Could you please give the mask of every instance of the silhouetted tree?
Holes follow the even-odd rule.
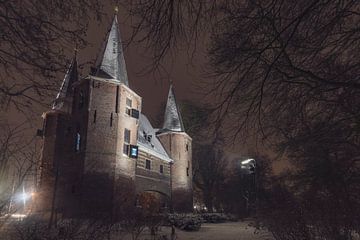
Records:
[[[67,55],[76,47],[81,49],[87,44],[85,37],[89,19],[101,18],[102,3],[97,0],[83,1],[85,0],[76,1],[72,0],[60,1],[40,1],[36,0],[24,1],[16,0],[14,1],[2,1],[0,9],[1,42],[0,51],[0,106],[5,107],[12,103],[19,110],[23,110],[30,107],[32,103],[41,103],[45,96],[53,91],[58,89],[59,83],[54,80],[57,72],[62,71],[66,68]]]
[[[150,4],[155,1],[147,1],[137,5],[150,7],[151,11],[138,11],[138,16],[146,18],[140,26],[145,32],[155,27],[159,30],[146,35],[148,40],[158,39],[154,44],[155,52],[162,48],[155,48],[164,44],[176,44],[181,39],[194,40],[192,33],[199,33],[199,27],[206,26],[205,33],[210,34],[209,45],[210,72],[215,76],[209,92],[215,95],[217,102],[216,130],[221,124],[234,139],[246,139],[246,134],[254,134],[260,136],[273,147],[274,151],[287,157],[294,166],[293,171],[287,174],[286,182],[280,184],[287,189],[272,192],[275,199],[283,193],[289,196],[274,209],[286,214],[280,207],[292,201],[294,208],[294,224],[300,224],[305,232],[291,237],[292,231],[276,236],[279,239],[312,239],[316,238],[339,239],[351,239],[351,231],[357,231],[358,192],[359,184],[357,175],[360,144],[359,140],[360,84],[360,64],[357,54],[360,50],[359,5],[358,1],[242,1],[216,1],[193,4],[187,1],[180,3],[168,0],[161,4]],[[160,16],[167,16],[167,27],[162,27]],[[155,58],[164,54],[155,54]],[[209,16],[213,18],[206,23]]]

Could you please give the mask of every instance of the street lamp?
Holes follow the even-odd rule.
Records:
[[[248,178],[250,180],[249,183],[249,188],[247,192],[247,196],[243,196],[246,201],[246,206],[247,212],[249,207],[248,208],[249,203],[248,203],[251,196],[250,192],[253,184],[254,190],[255,197],[254,195],[254,197],[256,202],[256,163],[255,159],[252,158],[246,159],[240,162],[241,166],[242,173],[248,175],[253,176],[253,182]]]
[[[256,166],[256,162],[255,159],[249,158],[251,159],[248,159],[241,161],[241,169],[246,170],[248,174],[255,173]]]

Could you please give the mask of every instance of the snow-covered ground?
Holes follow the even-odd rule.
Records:
[[[273,239],[270,233],[264,231],[256,232],[255,234],[255,228],[249,226],[249,222],[237,222],[231,222],[216,224],[202,224],[201,229],[196,232],[189,232],[183,231],[176,229],[176,240],[208,240],[212,239],[217,240],[273,240]],[[163,227],[158,235],[167,235],[168,239],[170,235],[170,228]],[[141,237],[141,239],[150,239],[150,236],[145,232]]]

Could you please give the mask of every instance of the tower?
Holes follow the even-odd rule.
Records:
[[[188,212],[192,211],[192,139],[185,131],[180,112],[175,97],[173,86],[171,84],[169,91],[165,112],[163,128],[157,133],[157,137],[158,137],[170,156],[173,160],[173,163],[171,167],[171,181],[172,201],[174,210],[180,212]]]
[[[73,92],[72,86],[78,79],[76,53],[64,77],[59,93],[58,93],[51,109],[43,114],[43,130],[41,131],[43,140],[43,144],[41,160],[41,172],[38,190],[38,194],[35,209],[37,213],[53,219],[56,212],[62,211],[67,206],[74,206],[72,197],[70,193],[72,188],[72,184],[75,180],[73,178],[73,164],[71,160],[72,156],[72,133],[71,135],[72,121],[71,116]],[[61,201],[56,201],[56,199],[61,199]]]
[[[131,151],[136,151],[139,112],[141,108],[142,98],[129,88],[125,63],[117,18],[115,15],[103,46],[102,50],[90,75],[77,82],[74,87],[73,121],[76,130],[75,139],[76,158],[82,163],[81,202],[83,215],[88,216],[104,217],[113,216],[118,211],[117,206],[124,206],[123,201],[130,203],[132,198],[135,175],[135,160],[129,156]]]

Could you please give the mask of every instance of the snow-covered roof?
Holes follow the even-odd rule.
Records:
[[[155,130],[148,119],[144,114],[140,113],[139,121],[138,136],[137,144],[138,144],[140,150],[146,152],[166,161],[171,162],[172,160],[168,155],[166,151],[156,135],[156,131]]]
[[[71,85],[76,81],[78,76],[77,69],[77,65],[76,54],[73,59],[68,68],[63,80],[62,84],[54,102],[52,108],[54,110],[61,110],[63,107],[63,102],[65,98],[71,94]]]
[[[96,66],[98,70],[97,74],[101,74],[101,71],[107,75],[111,78],[115,79],[128,86],[128,78],[127,74],[126,67],[122,45],[117,17],[115,14],[110,31],[108,33],[101,52],[96,61]]]
[[[183,132],[185,131],[180,112],[177,105],[174,92],[173,90],[173,86],[171,85],[169,90],[167,102],[166,106],[164,119],[163,130],[167,130],[179,132]]]

